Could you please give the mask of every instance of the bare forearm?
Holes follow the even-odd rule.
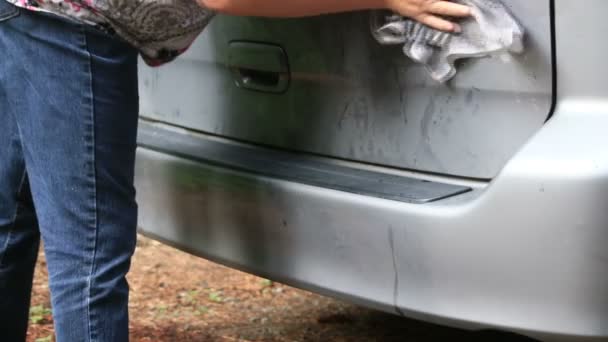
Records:
[[[471,13],[470,8],[461,4],[455,3],[450,0],[196,0],[200,5],[221,13],[244,16],[279,17],[300,17],[341,12],[376,9],[389,9],[405,16],[410,17],[436,29],[448,31],[459,31],[459,25],[444,18],[468,17]]]
[[[360,10],[379,9],[388,7],[385,0],[197,0],[200,4],[211,9],[228,14],[247,16],[278,17],[297,17],[312,16],[316,15]]]

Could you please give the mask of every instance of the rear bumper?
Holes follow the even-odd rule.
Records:
[[[509,163],[498,177],[487,186],[463,195],[428,204],[408,204],[268,178],[195,162],[143,148],[139,148],[136,179],[142,231],[194,253],[251,272],[280,280],[293,285],[344,298],[383,310],[465,328],[497,327],[547,339],[588,340],[608,338],[608,133],[608,114],[603,106],[572,102],[559,108],[554,117]]]

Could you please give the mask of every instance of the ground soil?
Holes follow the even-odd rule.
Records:
[[[152,240],[140,236],[129,279],[131,290],[130,312],[131,316],[131,340],[136,342],[153,341],[368,341],[520,341],[521,339],[504,335],[490,335],[468,332],[434,325],[375,311],[289,287],[221,266],[176,250]],[[45,260],[41,254],[36,272],[30,317],[30,328],[28,334],[28,342],[54,342]]]

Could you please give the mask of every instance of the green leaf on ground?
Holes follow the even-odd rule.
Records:
[[[222,303],[224,300],[222,296],[222,293],[220,292],[214,291],[216,292],[210,292],[208,297],[210,301],[218,303]]]
[[[46,307],[43,305],[36,305],[38,306],[33,306],[30,308],[29,317],[31,323],[34,324],[38,324],[43,323],[46,319],[48,315],[49,317],[52,313],[51,309]]]
[[[264,287],[264,288],[273,286],[273,284],[274,284],[272,280],[266,279],[262,279],[260,282],[261,286]]]
[[[52,342],[53,340],[53,335],[51,335],[41,338],[39,338],[35,339],[35,342]]]

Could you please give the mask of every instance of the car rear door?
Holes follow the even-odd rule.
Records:
[[[176,61],[160,68],[140,67],[141,114],[143,118],[238,141],[284,150],[401,169],[479,179],[492,179],[526,140],[542,126],[550,114],[553,101],[552,42],[550,0],[504,0],[527,31],[526,52],[520,55],[505,55],[465,61],[459,65],[459,74],[448,84],[438,84],[429,77],[424,69],[408,60],[397,47],[380,46],[370,34],[368,12],[287,20],[218,16],[187,53]]]

